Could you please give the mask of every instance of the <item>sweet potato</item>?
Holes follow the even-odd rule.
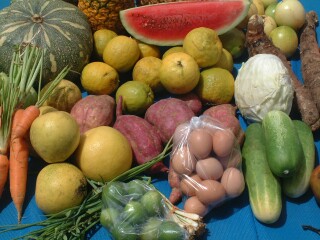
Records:
[[[102,126],[110,126],[113,122],[114,118],[115,106],[115,102],[114,98],[108,95],[88,95],[77,102],[71,109],[70,113],[75,119],[79,125],[81,134],[90,129],[95,127]]]
[[[214,119],[221,123],[222,127],[225,128],[232,130],[232,131],[236,137],[240,146],[242,145],[244,138],[244,132],[241,127],[240,123],[237,117],[236,118],[236,113],[237,107],[232,105],[233,104],[222,104],[220,105],[212,106],[203,112],[203,115],[207,115],[212,117]]]
[[[316,36],[316,27],[318,23],[318,17],[316,11],[309,11],[306,15],[306,21],[302,29],[300,37],[300,48],[301,68],[304,84],[309,88],[312,95],[313,99],[317,106],[318,111],[320,112],[320,55],[319,48]]]
[[[153,126],[143,118],[135,115],[122,115],[122,97],[120,97],[116,108],[116,120],[113,127],[118,130],[126,137],[130,144],[132,149],[135,162],[139,165],[151,160],[162,152],[163,150],[161,139],[156,130],[154,126]],[[149,171],[149,173],[167,172],[168,168],[161,162],[154,164]]]
[[[280,58],[283,63],[287,69],[291,77],[295,93],[294,102],[294,106],[296,106],[301,116],[302,120],[306,123],[315,131],[320,128],[320,114],[314,101],[311,94],[310,89],[305,86],[300,82],[295,74],[292,69],[290,61],[288,61],[285,55],[281,52],[279,48],[275,47],[271,41],[267,36],[264,31],[264,21],[262,16],[257,15],[253,15],[249,20],[247,27],[246,38],[246,46],[250,57],[257,54],[265,53],[269,54],[273,54]]]
[[[171,98],[162,99],[152,104],[147,110],[145,114],[145,119],[156,128],[161,138],[163,143],[168,142],[172,136],[177,126],[185,122],[190,120],[195,115],[193,111],[189,108],[186,102],[180,99],[171,97]]]
[[[192,92],[189,92],[189,93],[177,96],[177,98],[178,98],[186,102],[189,107],[195,114],[195,115],[199,115],[201,113],[203,106],[200,98],[199,97],[199,96]]]

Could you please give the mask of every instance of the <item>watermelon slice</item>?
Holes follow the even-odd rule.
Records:
[[[238,25],[247,15],[251,3],[250,0],[211,0],[206,1],[187,1],[162,3],[137,7],[127,9],[120,11],[120,18],[123,25],[129,34],[131,34],[133,37],[146,43],[162,46],[174,46],[182,44],[183,39],[190,30],[199,27],[207,27],[215,30],[218,34],[222,34]]]

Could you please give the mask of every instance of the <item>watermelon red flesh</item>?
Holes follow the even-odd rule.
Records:
[[[120,18],[123,25],[130,34],[135,38],[147,43],[163,46],[170,46],[181,45],[184,37],[191,30],[198,27],[207,27],[215,30],[219,34],[223,34],[240,23],[246,17],[250,3],[248,0],[214,0],[212,1],[190,1],[163,3],[132,8],[126,10],[120,11]]]

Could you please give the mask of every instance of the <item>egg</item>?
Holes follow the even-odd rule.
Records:
[[[220,179],[222,175],[224,170],[222,165],[219,160],[213,157],[209,157],[209,158],[198,160],[196,164],[196,172],[201,179],[205,180],[207,179],[216,180]]]
[[[178,145],[183,143],[184,139],[187,138],[189,130],[189,123],[187,122],[183,123],[182,123],[177,126],[174,132],[172,141],[174,146]]]
[[[232,167],[228,168],[224,171],[224,172],[221,179],[221,183],[225,189],[227,196],[233,198],[239,196],[243,191],[245,187],[245,182],[243,174],[239,169]]]
[[[235,141],[235,137],[231,130],[219,130],[214,132],[212,139],[213,139],[213,150],[216,155],[220,157],[224,157],[230,155],[231,152],[234,147]]]
[[[181,181],[180,184],[180,188],[182,193],[187,196],[194,196],[196,195],[196,191],[199,187],[199,183],[203,180],[196,174],[194,174],[190,176],[184,176]]]
[[[202,128],[197,128],[193,130],[192,130],[188,137],[188,145],[190,150],[194,155],[197,159],[201,159],[205,158],[209,156],[213,149],[213,139],[211,135],[206,129]]]
[[[178,148],[173,152],[171,161],[173,169],[176,173],[182,175],[182,174],[191,175],[192,172],[194,172],[196,164],[196,160],[194,156],[190,153],[189,148],[186,146],[182,146]]]
[[[206,205],[216,205],[220,203],[224,200],[226,196],[226,192],[223,186],[219,181],[213,180],[204,180],[200,182],[201,187],[197,190],[196,195],[201,202]]]
[[[224,169],[228,168],[229,167],[237,167],[241,166],[242,160],[242,158],[241,151],[237,149],[233,149],[231,154],[227,156],[218,158]]]
[[[208,206],[204,205],[196,196],[193,196],[189,198],[185,201],[184,208],[184,210],[189,213],[193,213],[197,214],[202,217],[205,216],[208,211]]]

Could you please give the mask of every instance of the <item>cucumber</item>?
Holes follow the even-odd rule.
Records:
[[[266,147],[267,157],[270,168],[273,173],[278,176],[283,178],[293,176],[300,166],[301,166],[303,157],[303,152],[301,144],[296,130],[292,120],[287,114],[281,111],[277,110],[272,110],[266,114],[262,121],[262,125],[264,132]]]
[[[272,173],[269,167],[266,154],[265,143],[262,126],[261,123],[252,123],[246,128],[245,139],[242,150],[243,164],[243,170],[249,195],[249,200],[252,211],[255,217],[262,223],[269,224],[276,222],[279,218],[282,210],[282,196],[279,178]]]
[[[315,166],[315,148],[314,139],[312,131],[308,125],[302,121],[298,120],[293,120],[294,125],[297,131],[299,139],[302,145],[303,152],[304,154],[302,163],[300,167],[296,173],[292,177],[283,179],[282,184],[282,188],[285,195],[292,198],[297,198],[303,195],[307,191],[309,187],[310,179],[312,172]]]

